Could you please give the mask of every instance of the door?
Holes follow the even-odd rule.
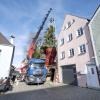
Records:
[[[88,64],[87,67],[87,86],[90,87],[99,87],[99,83],[97,71],[96,65]]]
[[[62,73],[63,83],[71,85],[77,85],[77,80],[76,69],[75,65],[70,65],[68,66],[62,66]]]

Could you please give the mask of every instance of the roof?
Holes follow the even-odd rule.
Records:
[[[41,63],[45,63],[45,60],[43,59],[39,59],[33,58],[29,60],[29,64],[35,63],[40,64]]]
[[[0,45],[11,45],[12,47],[12,44],[8,41],[6,37],[2,35],[4,34],[0,33]]]
[[[91,18],[92,21],[95,16],[97,12],[98,14],[98,12],[100,9],[100,4],[99,4],[92,17]],[[91,22],[91,21],[90,20],[90,22]]]
[[[67,12],[66,17],[67,15],[76,17],[87,20],[88,21],[90,21],[90,19],[80,16],[68,13]]]

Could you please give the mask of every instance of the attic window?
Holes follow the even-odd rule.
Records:
[[[73,24],[75,21],[75,19],[73,19],[72,22]]]
[[[68,28],[71,26],[71,22],[69,20],[68,24]]]
[[[67,28],[71,27],[71,26],[75,21],[75,19],[73,19],[67,23]]]

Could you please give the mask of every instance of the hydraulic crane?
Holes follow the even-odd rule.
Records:
[[[52,9],[51,7],[50,9],[46,15],[41,25],[34,38],[33,39],[28,51],[27,58],[30,59],[31,59],[33,54],[34,54],[36,46],[36,42],[43,28],[43,26],[44,26],[47,19]]]
[[[46,15],[43,21],[42,22],[42,23],[39,28],[39,29],[35,35],[31,43],[27,53],[27,59],[28,61],[32,60],[32,57],[34,53],[35,53],[37,40],[42,30],[49,15],[52,10],[52,8],[50,8],[50,9]],[[46,55],[45,53],[46,57],[45,64],[47,68],[49,66],[47,65],[52,65],[54,62],[54,60],[56,56],[56,51],[55,50],[57,49],[52,48],[54,49],[50,52],[46,51]],[[24,70],[25,69],[26,71],[26,66],[25,66],[21,68],[23,69],[21,70]],[[53,18],[53,20],[54,20],[54,19]],[[51,21],[51,20],[50,19],[50,21]],[[54,72],[53,71],[53,73],[54,73]],[[54,76],[54,75],[53,74],[53,76]]]

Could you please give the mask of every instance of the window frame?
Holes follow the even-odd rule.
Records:
[[[60,59],[63,60],[65,57],[65,51],[63,51],[62,50]]]
[[[94,68],[91,68],[91,73],[92,75],[95,74]]]
[[[76,34],[77,32],[76,36],[77,34],[77,37],[79,37],[83,35],[84,34],[83,29],[81,26],[79,29],[78,27]]]
[[[67,57],[73,57],[75,55],[75,51],[74,48],[73,48],[69,49],[68,53],[69,51],[69,56]]]
[[[81,54],[85,54],[86,52],[86,46],[87,45],[83,44],[79,46],[79,56]]]
[[[69,34],[68,34],[67,38],[67,42],[69,42],[73,40],[73,34],[71,33]]]

